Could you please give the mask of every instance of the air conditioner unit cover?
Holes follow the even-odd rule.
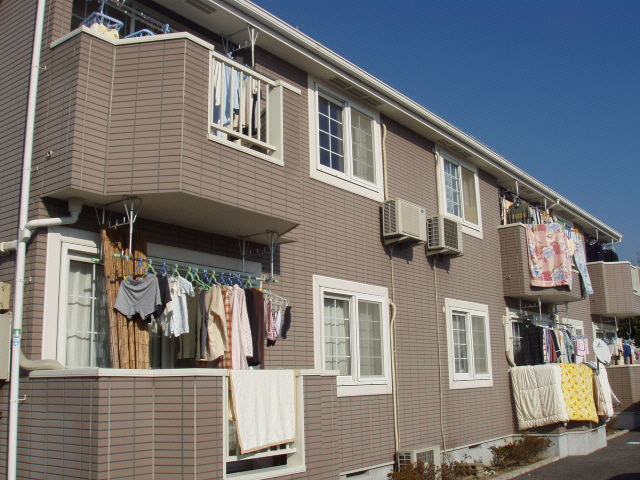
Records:
[[[389,201],[385,202],[382,209],[383,235],[387,242],[391,241],[426,242],[427,238],[426,223],[426,209],[412,203],[399,199]]]
[[[439,251],[435,253],[461,254],[463,250],[462,245],[462,227],[460,222],[446,217],[442,215],[438,215],[429,219],[427,223],[428,237],[428,250]]]

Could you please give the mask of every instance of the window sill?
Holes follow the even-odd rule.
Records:
[[[367,186],[352,181],[344,177],[318,169],[314,169],[311,173],[311,178],[336,187],[379,202],[384,201],[384,196],[382,190],[379,186]]]
[[[224,475],[225,479],[257,480],[261,480],[265,478],[279,477],[282,476],[306,472],[306,465],[288,467],[283,465],[277,467],[265,468],[254,471],[233,473]]]
[[[483,239],[483,234],[481,225],[477,226],[465,222],[458,216],[446,212],[442,214],[445,216],[445,217],[460,223],[462,227],[462,233],[472,236],[479,239]]]
[[[342,385],[338,384],[337,389],[337,397],[365,396],[372,395],[384,395],[392,393],[391,385],[387,384],[344,384]]]
[[[450,378],[449,387],[451,389],[461,389],[480,388],[493,387],[493,381],[491,377],[487,379],[463,380],[451,380]]]
[[[480,228],[473,227],[466,225],[463,222],[462,226],[462,230],[463,234],[466,234],[475,237],[479,239],[483,239],[483,236],[482,229]]]

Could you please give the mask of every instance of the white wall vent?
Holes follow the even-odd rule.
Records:
[[[425,243],[427,239],[427,234],[426,209],[401,199],[396,199],[385,202],[382,208],[382,219],[384,243],[389,244],[401,242],[408,243]]]
[[[442,215],[438,215],[427,220],[428,240],[427,251],[428,255],[442,254],[447,255],[462,255],[463,251],[462,238],[462,226],[460,222],[446,217]]]
[[[398,452],[397,457],[399,471],[421,462],[426,465],[431,464],[438,466],[441,465],[439,445],[425,448]]]

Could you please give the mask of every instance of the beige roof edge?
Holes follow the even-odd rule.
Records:
[[[285,39],[294,42],[318,57],[330,63],[354,78],[380,93],[390,101],[418,116],[436,130],[450,135],[465,145],[486,161],[493,164],[513,177],[513,179],[538,191],[551,200],[560,202],[563,208],[593,227],[602,236],[608,237],[615,242],[622,242],[623,235],[573,203],[476,139],[435,114],[365,71],[264,9],[246,0],[222,0],[246,14],[258,20]]]

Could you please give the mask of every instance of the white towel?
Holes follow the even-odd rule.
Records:
[[[295,438],[296,425],[295,400],[295,385],[294,372],[290,370],[253,370],[232,370],[230,375],[234,414],[237,424],[238,437],[241,453],[250,453],[271,446],[292,442]]]

